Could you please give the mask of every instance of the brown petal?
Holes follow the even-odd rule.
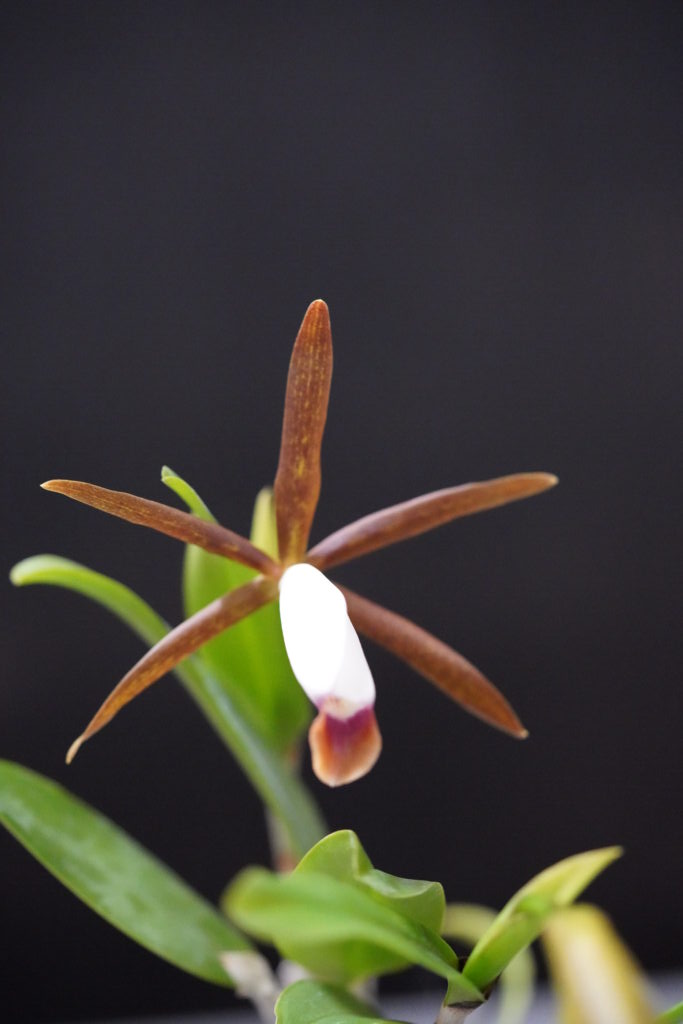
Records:
[[[245,538],[218,524],[205,521],[196,516],[163,504],[126,493],[107,489],[87,483],[67,480],[51,480],[41,485],[44,489],[57,492],[78,501],[135,524],[149,527],[186,543],[195,545],[211,553],[224,556],[270,576],[279,576],[279,568],[268,555],[258,549]]]
[[[398,656],[472,714],[518,738],[524,738],[529,735],[504,697],[472,664],[450,647],[414,623],[344,588],[340,587],[347,601],[349,617],[358,631]]]
[[[316,300],[308,308],[296,339],[289,367],[279,461],[274,487],[280,559],[286,565],[302,560],[305,551],[321,487],[320,452],[327,411],[332,371],[332,342],[328,307],[322,300]]]
[[[347,784],[365,775],[373,766],[381,753],[382,742],[373,707],[365,707],[349,718],[339,719],[321,710],[309,728],[309,742],[311,750],[313,771],[319,780],[332,787]]]
[[[324,570],[370,552],[428,531],[453,519],[482,511],[542,492],[558,483],[557,477],[547,473],[537,472],[511,475],[483,482],[466,484],[433,492],[366,516],[344,527],[327,537],[308,552],[307,560],[318,568]]]
[[[277,586],[270,578],[258,577],[214,601],[175,628],[145,654],[123,678],[109,695],[83,733],[71,746],[67,755],[67,764],[72,761],[83,742],[89,738],[109,722],[123,706],[173,668],[182,660],[218,634],[275,598],[277,594]]]

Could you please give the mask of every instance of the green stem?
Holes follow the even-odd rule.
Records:
[[[245,718],[227,692],[197,657],[190,657],[176,667],[174,671],[232,753],[267,808],[281,820],[294,852],[299,858],[325,834],[325,826],[313,799],[296,772],[277,754],[270,750],[263,738]],[[147,644],[153,647],[169,630],[169,625],[145,601],[122,583],[79,564],[57,556],[39,555],[27,559],[15,566],[11,573],[11,580],[16,585],[40,583],[58,585],[80,593],[95,601],[117,616]]]
[[[196,659],[188,659],[174,670],[220,736],[226,743],[266,806],[284,825],[293,851],[298,859],[326,834],[325,826],[312,797],[296,773],[287,766],[282,758],[272,752],[255,730],[239,712],[231,698],[215,678],[207,672]]]

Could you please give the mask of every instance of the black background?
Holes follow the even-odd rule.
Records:
[[[592,890],[649,969],[675,966],[681,951],[680,609],[683,9],[680,4],[300,3],[6,3],[2,17],[3,187],[3,564],[43,550],[72,557],[125,580],[172,620],[179,619],[180,545],[37,490],[41,479],[68,475],[168,501],[157,475],[164,461],[188,477],[227,526],[246,532],[254,493],[275,473],[287,362],[294,335],[309,300],[321,295],[331,305],[336,361],[315,538],[368,511],[437,487],[527,469],[555,471],[562,485],[548,495],[459,523],[346,567],[337,577],[420,622],[466,654],[505,691],[532,733],[518,744],[470,719],[391,656],[370,648],[386,751],[368,779],[333,793],[312,782],[332,826],[355,827],[376,864],[395,873],[442,879],[450,897],[499,905],[529,876],[561,856],[603,844],[623,843],[628,854]],[[65,769],[64,750],[141,648],[115,620],[77,596],[42,587],[16,592],[3,588],[4,669],[0,702],[0,752],[59,779],[114,818],[213,900],[241,865],[267,858],[260,808],[238,771],[175,682],[165,681],[134,705]],[[0,838],[2,873],[2,1003],[11,1021],[42,1021],[223,1006],[232,998],[168,967],[93,917],[4,834]]]

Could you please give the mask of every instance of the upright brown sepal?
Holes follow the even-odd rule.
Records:
[[[279,461],[274,486],[280,560],[287,565],[301,560],[305,552],[321,486],[320,454],[329,398],[332,370],[332,341],[328,308],[324,301],[316,300],[308,308],[296,339],[289,367]]]
[[[313,770],[318,779],[329,786],[334,787],[353,782],[368,773],[379,757],[383,745],[373,708],[366,706],[347,719],[338,719],[321,710],[309,728],[309,742],[311,750]]]

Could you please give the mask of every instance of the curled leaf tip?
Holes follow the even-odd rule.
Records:
[[[74,741],[69,748],[66,755],[66,763],[67,765],[71,764],[79,750],[85,740],[86,736],[83,734]]]

